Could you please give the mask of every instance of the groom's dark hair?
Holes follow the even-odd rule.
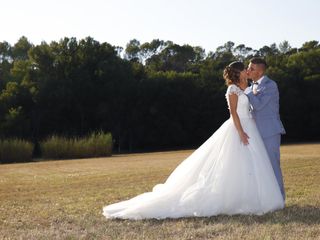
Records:
[[[254,64],[263,65],[264,70],[266,70],[267,66],[267,65],[266,61],[262,58],[256,57],[252,57],[254,58],[250,59],[250,63]]]

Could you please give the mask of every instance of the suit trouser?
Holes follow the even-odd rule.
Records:
[[[283,181],[282,172],[280,166],[280,151],[281,135],[279,134],[269,137],[265,138],[263,138],[264,143],[270,159],[276,178],[280,188],[283,199],[285,199],[285,194]]]

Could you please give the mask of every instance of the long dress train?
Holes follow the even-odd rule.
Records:
[[[230,85],[227,90],[226,96],[235,92],[238,96],[237,112],[243,128],[249,137],[249,145],[243,145],[233,122],[231,118],[224,122],[218,130],[185,160],[179,164],[164,183],[156,185],[151,192],[143,193],[131,199],[103,207],[103,214],[106,218],[139,219],[155,218],[159,219],[198,216],[210,216],[222,214],[254,214],[259,215],[284,207],[284,202],[275,176],[263,142],[249,110],[249,102],[247,97],[240,88],[235,85]]]

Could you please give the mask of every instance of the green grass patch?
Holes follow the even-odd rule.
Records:
[[[82,158],[99,157],[110,156],[112,153],[112,137],[110,133],[97,132],[90,135],[86,137],[80,138],[69,138],[58,136],[52,136],[48,138],[44,141],[40,143],[40,147],[42,154],[42,158],[49,159],[67,159]]]
[[[24,140],[18,139],[5,139],[1,140],[0,138],[0,163],[11,163],[24,162],[31,161],[32,159],[33,147],[34,147],[32,143]]]

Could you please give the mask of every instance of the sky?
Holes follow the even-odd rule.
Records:
[[[34,44],[39,44],[43,41],[49,43],[65,37],[74,37],[81,39],[89,36],[100,42],[107,42],[112,45],[124,47],[132,39],[138,39],[140,43],[149,42],[154,39],[169,40],[180,45],[186,44],[203,47],[207,52],[212,51],[229,41],[233,41],[236,45],[243,44],[254,49],[258,49],[266,45],[277,44],[287,40],[292,47],[301,47],[304,42],[314,40],[320,41],[320,0],[246,0],[242,1],[236,0],[85,0],[1,0],[0,23],[0,41],[6,41],[13,45],[21,36],[25,36]]]

